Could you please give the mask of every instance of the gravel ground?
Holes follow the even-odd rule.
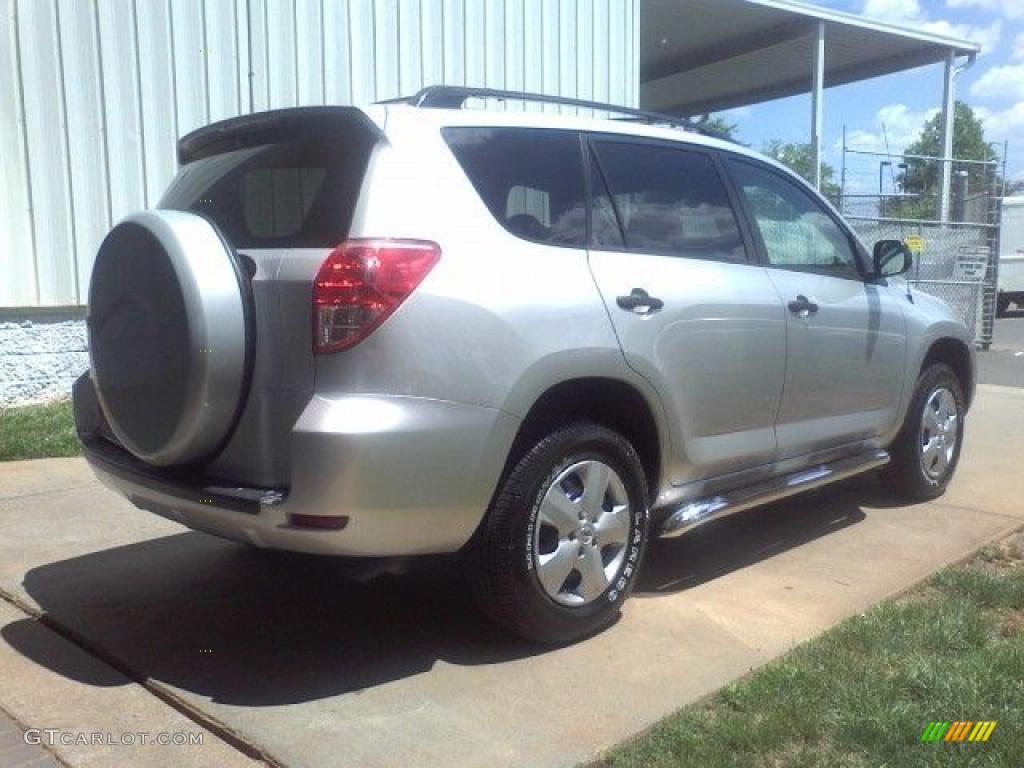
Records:
[[[87,336],[84,321],[42,322],[25,320],[16,322],[0,322],[0,408],[69,397],[73,381],[88,368]]]

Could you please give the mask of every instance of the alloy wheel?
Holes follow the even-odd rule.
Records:
[[[926,400],[921,425],[919,442],[921,465],[926,476],[933,481],[940,481],[948,471],[955,454],[959,430],[957,404],[953,393],[945,387],[938,387]]]
[[[539,507],[534,528],[533,555],[537,576],[544,591],[552,600],[564,606],[577,607],[594,602],[618,577],[626,558],[627,543],[632,523],[632,515],[624,483],[615,470],[601,461],[585,460],[571,465],[558,474],[545,493]]]

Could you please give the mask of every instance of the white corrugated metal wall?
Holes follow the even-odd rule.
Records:
[[[175,139],[206,123],[253,110],[315,104],[361,104],[414,92],[426,84],[447,83],[536,91],[635,105],[638,97],[638,0],[0,0],[0,306],[72,305],[84,303],[94,252],[111,225],[129,212],[155,204],[175,170]]]

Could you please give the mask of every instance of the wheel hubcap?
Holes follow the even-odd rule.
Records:
[[[925,404],[919,440],[922,469],[928,478],[935,481],[941,480],[947,472],[953,460],[958,439],[959,425],[956,399],[948,389],[940,387],[931,394]]]
[[[624,564],[632,517],[624,484],[619,476],[610,466],[594,459],[571,465],[560,473],[546,491],[540,505],[534,530],[533,557],[539,581],[546,594],[557,603],[568,606],[581,606],[596,600],[618,576]]]

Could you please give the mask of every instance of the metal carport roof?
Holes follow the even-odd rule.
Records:
[[[945,61],[951,52],[957,56],[974,56],[980,51],[977,44],[789,0],[646,0],[641,6],[640,104],[642,108],[695,115],[812,91],[812,72],[818,27],[823,27],[825,41],[824,88]]]

